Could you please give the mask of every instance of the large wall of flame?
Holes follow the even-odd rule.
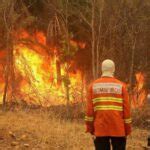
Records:
[[[46,39],[43,33],[41,32],[37,32],[32,35],[28,34],[28,33],[24,31],[19,34],[15,34],[17,41],[21,41],[14,45],[13,57],[14,61],[15,79],[15,100],[18,101],[23,100],[29,103],[39,104],[45,106],[61,104],[65,104],[66,102],[66,88],[63,81],[58,86],[57,81],[57,77],[56,60],[58,59],[55,53],[52,55],[48,54],[46,50],[43,48],[44,46],[52,53],[56,50],[50,47],[47,47],[46,43]],[[81,72],[76,70],[75,72],[69,72],[70,85],[69,86],[70,97],[70,101],[74,101],[74,90],[76,86],[76,90],[80,93],[82,81],[81,78]],[[4,87],[4,79],[2,76],[0,79],[1,82],[0,87],[0,92],[1,94],[0,98],[2,101],[2,95]],[[65,77],[65,68],[66,64],[64,63],[65,64],[61,64],[61,75]],[[4,68],[0,66],[0,71],[4,73]],[[2,54],[1,55],[1,57],[5,57]],[[79,98],[81,98],[80,95],[79,93]]]

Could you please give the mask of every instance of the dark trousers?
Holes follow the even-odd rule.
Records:
[[[96,137],[96,139],[94,141],[95,146],[95,150],[111,150],[111,145],[112,147],[112,149],[115,150],[125,150],[126,148],[126,137]]]

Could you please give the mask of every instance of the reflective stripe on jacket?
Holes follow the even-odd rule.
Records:
[[[128,92],[127,93],[126,85],[120,81],[115,78],[109,77],[102,77],[92,83],[89,88],[88,94],[87,109],[87,113],[85,119],[87,128],[87,132],[89,132],[96,135],[97,136],[127,136],[131,131],[131,125],[130,106]]]

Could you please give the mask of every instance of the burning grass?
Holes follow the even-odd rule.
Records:
[[[42,150],[40,149],[47,150],[88,150],[93,150],[93,144],[92,139],[89,135],[84,132],[85,131],[85,127],[82,121],[77,120],[71,121],[66,119],[62,119],[58,114],[57,116],[51,111],[44,111],[41,109],[32,110],[26,109],[26,111],[17,110],[17,111],[0,112],[0,147],[5,150],[6,149],[36,149]],[[148,134],[147,130],[136,128],[135,127],[133,133],[130,137],[128,141],[128,150],[136,149],[140,150],[144,146],[146,145],[146,141],[147,135]]]

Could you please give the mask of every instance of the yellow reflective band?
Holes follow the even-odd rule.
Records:
[[[90,121],[91,123],[94,119],[95,118],[91,117],[85,116],[85,121]]]
[[[132,121],[132,119],[130,118],[128,119],[124,119],[124,121],[126,124],[130,124]]]
[[[122,106],[108,105],[100,105],[102,106],[98,105],[100,106],[95,106],[94,109],[94,111],[101,110],[112,110],[123,111],[123,107]]]
[[[94,104],[98,102],[112,102],[123,103],[123,99],[121,98],[107,97],[101,97],[93,99],[93,102]]]

